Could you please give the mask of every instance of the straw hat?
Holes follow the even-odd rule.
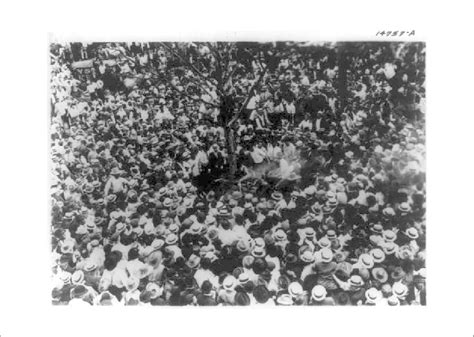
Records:
[[[385,254],[382,249],[378,248],[373,248],[369,253],[372,257],[374,262],[377,263],[382,263],[385,259]]]
[[[327,292],[325,287],[321,285],[317,285],[315,286],[314,286],[311,292],[311,295],[312,299],[318,302],[319,302],[323,301],[326,297],[327,296]]]
[[[379,302],[382,297],[382,295],[380,291],[373,287],[365,291],[366,303],[373,304],[375,304]]]
[[[371,269],[374,265],[374,261],[371,255],[369,254],[364,253],[359,256],[359,261],[358,259],[359,265],[360,265],[364,268]]]
[[[408,293],[408,289],[406,285],[400,282],[395,282],[392,287],[392,289],[393,295],[394,295],[399,299],[403,299],[407,294]]]
[[[407,229],[405,233],[410,239],[414,240],[418,239],[419,235],[417,228],[411,227]]]

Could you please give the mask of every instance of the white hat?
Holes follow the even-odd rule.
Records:
[[[372,257],[374,262],[376,263],[380,263],[384,261],[385,259],[385,254],[382,249],[378,248],[374,248],[369,252]]]
[[[82,270],[77,270],[72,274],[71,279],[72,283],[76,285],[79,285],[84,283],[84,274]]]
[[[151,248],[152,246],[154,250],[158,250],[158,249],[162,248],[165,243],[166,242],[161,239],[155,239],[151,244]]]
[[[380,301],[380,300],[382,297],[382,295],[380,291],[373,287],[365,291],[366,303],[375,304]]]
[[[292,295],[286,294],[281,294],[277,299],[277,303],[281,305],[293,305],[293,300],[291,296]]]
[[[405,213],[410,211],[410,207],[408,203],[406,202],[401,203],[398,207],[398,208],[401,212],[405,212]]]
[[[191,225],[190,230],[190,232],[193,234],[199,234],[201,232],[202,228],[202,227],[199,223],[195,222]]]
[[[177,243],[178,239],[177,235],[173,233],[170,233],[166,238],[165,242],[169,245],[173,245],[173,244]]]
[[[322,248],[320,252],[320,257],[322,262],[327,263],[331,262],[333,258],[333,252],[328,248]]]
[[[398,252],[398,245],[393,242],[387,242],[382,245],[383,252],[384,250],[385,255],[390,255],[394,254]]]
[[[393,295],[389,297],[388,296],[387,302],[389,306],[398,306],[400,305],[400,301],[398,297],[394,295]]]
[[[289,285],[288,289],[288,293],[289,292],[291,296],[295,297],[300,295],[303,294],[303,288],[301,284],[297,282],[293,282]]]
[[[250,277],[248,273],[244,272],[242,273],[238,276],[238,279],[239,283],[243,284],[249,281],[250,279]]]
[[[153,283],[151,282],[147,284],[146,289],[146,290],[150,292],[151,294],[150,298],[153,299],[155,299],[159,297],[163,294],[163,287],[158,286],[156,283]]]
[[[274,234],[274,238],[278,241],[282,241],[286,240],[287,236],[285,232],[282,230],[281,229],[277,230]]]
[[[359,264],[365,268],[369,269],[373,267],[374,265],[374,261],[371,255],[364,253],[359,256],[359,261],[358,259]]]
[[[406,230],[406,234],[410,239],[415,240],[419,237],[418,230],[415,228],[413,227],[411,227]]]
[[[307,250],[301,255],[301,259],[303,262],[310,263],[314,262],[315,256],[314,258],[314,254],[309,250]]]
[[[393,242],[395,241],[397,237],[396,233],[391,230],[384,230],[382,236],[383,234],[383,239],[388,242]]]
[[[313,299],[316,301],[320,302],[324,300],[326,298],[327,292],[324,286],[320,285],[315,285],[317,286],[313,287],[311,294]]]
[[[393,295],[397,296],[399,299],[403,299],[407,294],[408,293],[408,289],[406,285],[400,282],[395,282],[392,287],[392,289]]]
[[[266,255],[265,248],[261,246],[255,246],[251,252],[252,256],[257,257],[264,257]]]
[[[232,290],[236,286],[237,280],[232,276],[230,275],[226,277],[223,282],[223,287],[227,290]]]
[[[318,241],[318,245],[322,248],[327,248],[331,247],[331,243],[329,239],[327,237],[323,237]]]

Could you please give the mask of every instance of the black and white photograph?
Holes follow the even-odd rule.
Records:
[[[427,305],[425,143],[426,84],[425,73],[425,42],[399,41],[299,41],[171,42],[62,40],[51,37],[49,45],[50,242],[52,287],[48,290],[53,305],[97,306],[423,306]]]
[[[471,304],[474,300],[472,201],[474,158],[472,154],[474,116],[472,112],[473,48],[469,35],[473,22],[467,3],[399,0],[390,4],[374,0],[349,1],[261,0],[93,1],[25,1],[4,3],[0,60],[2,79],[0,194],[2,209],[0,240],[0,337],[189,336],[224,337],[327,337],[474,336]]]

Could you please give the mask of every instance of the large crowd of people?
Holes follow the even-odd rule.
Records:
[[[425,234],[425,47],[423,43],[371,43],[357,42],[319,45],[288,43],[261,44],[255,43],[189,43],[171,44],[149,43],[69,43],[51,45],[51,190],[52,300],[54,304],[100,305],[271,305],[426,305]],[[229,120],[235,116],[233,144],[229,145]],[[220,69],[221,57],[233,71]],[[237,158],[237,167],[229,179],[233,158]],[[227,83],[217,83],[224,76]]]

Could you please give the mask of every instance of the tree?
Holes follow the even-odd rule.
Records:
[[[211,43],[160,43],[160,45],[172,55],[176,66],[191,74],[185,78],[196,87],[201,95],[193,95],[171,83],[172,88],[190,99],[207,105],[220,110],[220,123],[224,130],[229,161],[229,167],[228,178],[232,180],[237,172],[237,161],[235,131],[237,121],[241,117],[253,94],[264,78],[268,68],[267,64],[268,60],[274,61],[268,51],[267,45],[256,43],[233,43],[221,42]],[[250,89],[246,92],[238,93],[234,81],[234,77],[238,73],[246,73],[250,70],[258,70],[257,75]]]

